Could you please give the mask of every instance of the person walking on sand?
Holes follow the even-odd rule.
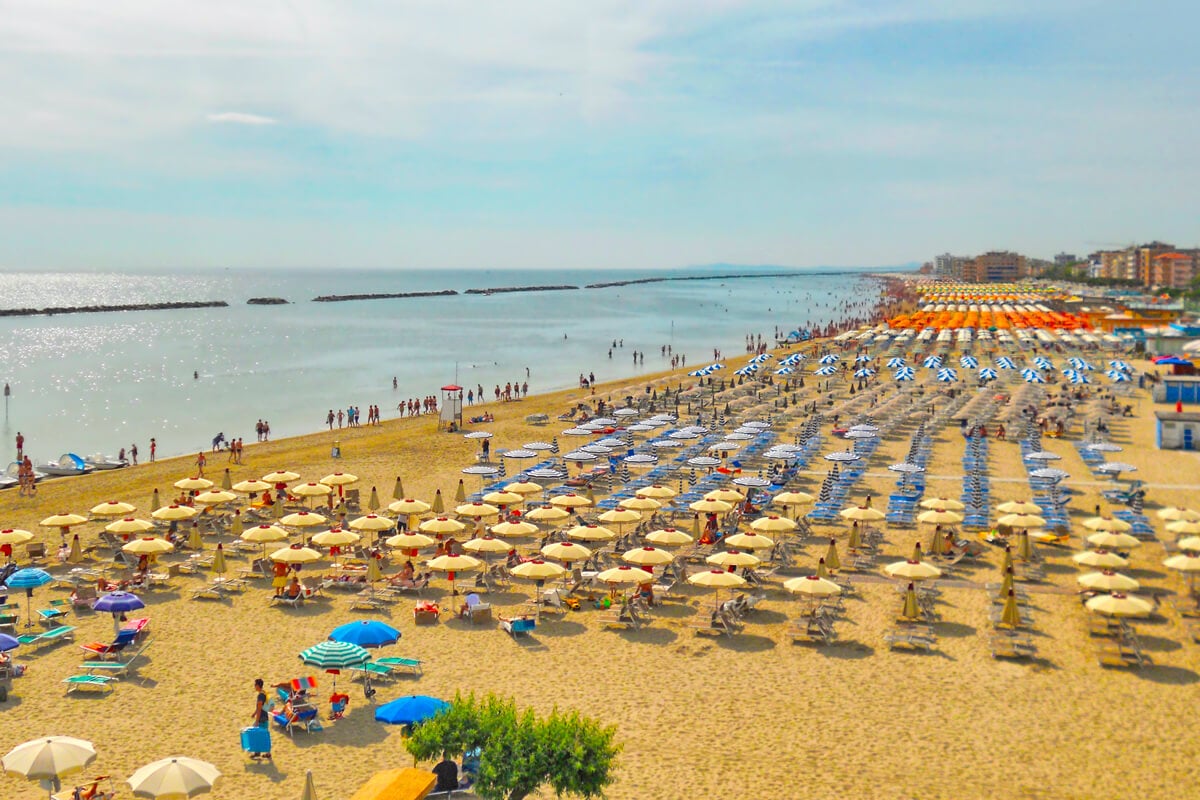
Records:
[[[23,456],[23,450],[25,439],[22,432],[18,431],[15,438],[16,446],[16,456],[18,461],[22,460]]]
[[[197,456],[196,462],[197,470],[197,477],[204,477],[204,468],[206,464],[206,458],[204,452],[200,451]]]
[[[156,439],[152,437],[150,441],[150,459],[149,459],[151,463],[155,462],[156,458],[156,452],[157,448]]]
[[[253,727],[269,730],[270,717],[267,708],[268,699],[264,689],[264,681],[261,677],[254,680],[255,700],[255,707],[252,715]],[[249,752],[251,759],[265,759],[270,760],[271,756],[269,752]]]

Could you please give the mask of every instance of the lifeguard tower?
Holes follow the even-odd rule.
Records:
[[[463,426],[462,409],[462,396],[463,388],[455,384],[441,386],[442,398],[441,408],[439,414],[439,429],[452,430],[461,430]]]

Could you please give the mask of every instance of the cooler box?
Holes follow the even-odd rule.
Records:
[[[271,749],[271,739],[269,729],[254,726],[246,728],[241,731],[241,744],[243,751],[251,753],[270,753]]]

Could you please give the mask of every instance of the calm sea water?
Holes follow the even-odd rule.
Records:
[[[169,274],[81,273],[13,273],[0,275],[0,308],[226,299],[229,308],[0,318],[0,382],[11,383],[13,394],[3,428],[5,461],[11,460],[15,432],[22,431],[35,461],[55,459],[63,452],[112,454],[136,441],[144,459],[153,435],[163,456],[203,449],[218,431],[253,440],[255,420],[268,419],[275,437],[318,430],[328,409],[378,404],[389,419],[400,400],[435,393],[438,386],[454,381],[468,387],[524,380],[529,367],[531,393],[574,386],[580,373],[594,372],[599,381],[627,377],[668,367],[659,349],[667,343],[697,366],[710,361],[714,347],[729,355],[743,352],[745,335],[822,324],[840,315],[835,308],[846,299],[876,296],[855,272],[789,277],[655,283],[595,290],[325,303],[308,302],[319,294],[381,293],[614,280],[672,274],[704,274],[704,270],[661,272],[427,271],[276,271]],[[247,306],[246,299],[277,295],[293,302],[285,306]],[[645,365],[633,365],[632,351],[645,350]],[[612,339],[625,340],[608,359]]]

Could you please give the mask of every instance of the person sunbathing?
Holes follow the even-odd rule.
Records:
[[[287,588],[286,593],[286,597],[291,600],[297,600],[302,599],[304,591],[297,577],[293,577],[291,582]]]
[[[87,783],[75,787],[72,796],[73,800],[111,800],[115,795],[115,791],[107,792],[100,790],[99,785],[102,781],[107,780],[109,776],[98,776]]]

